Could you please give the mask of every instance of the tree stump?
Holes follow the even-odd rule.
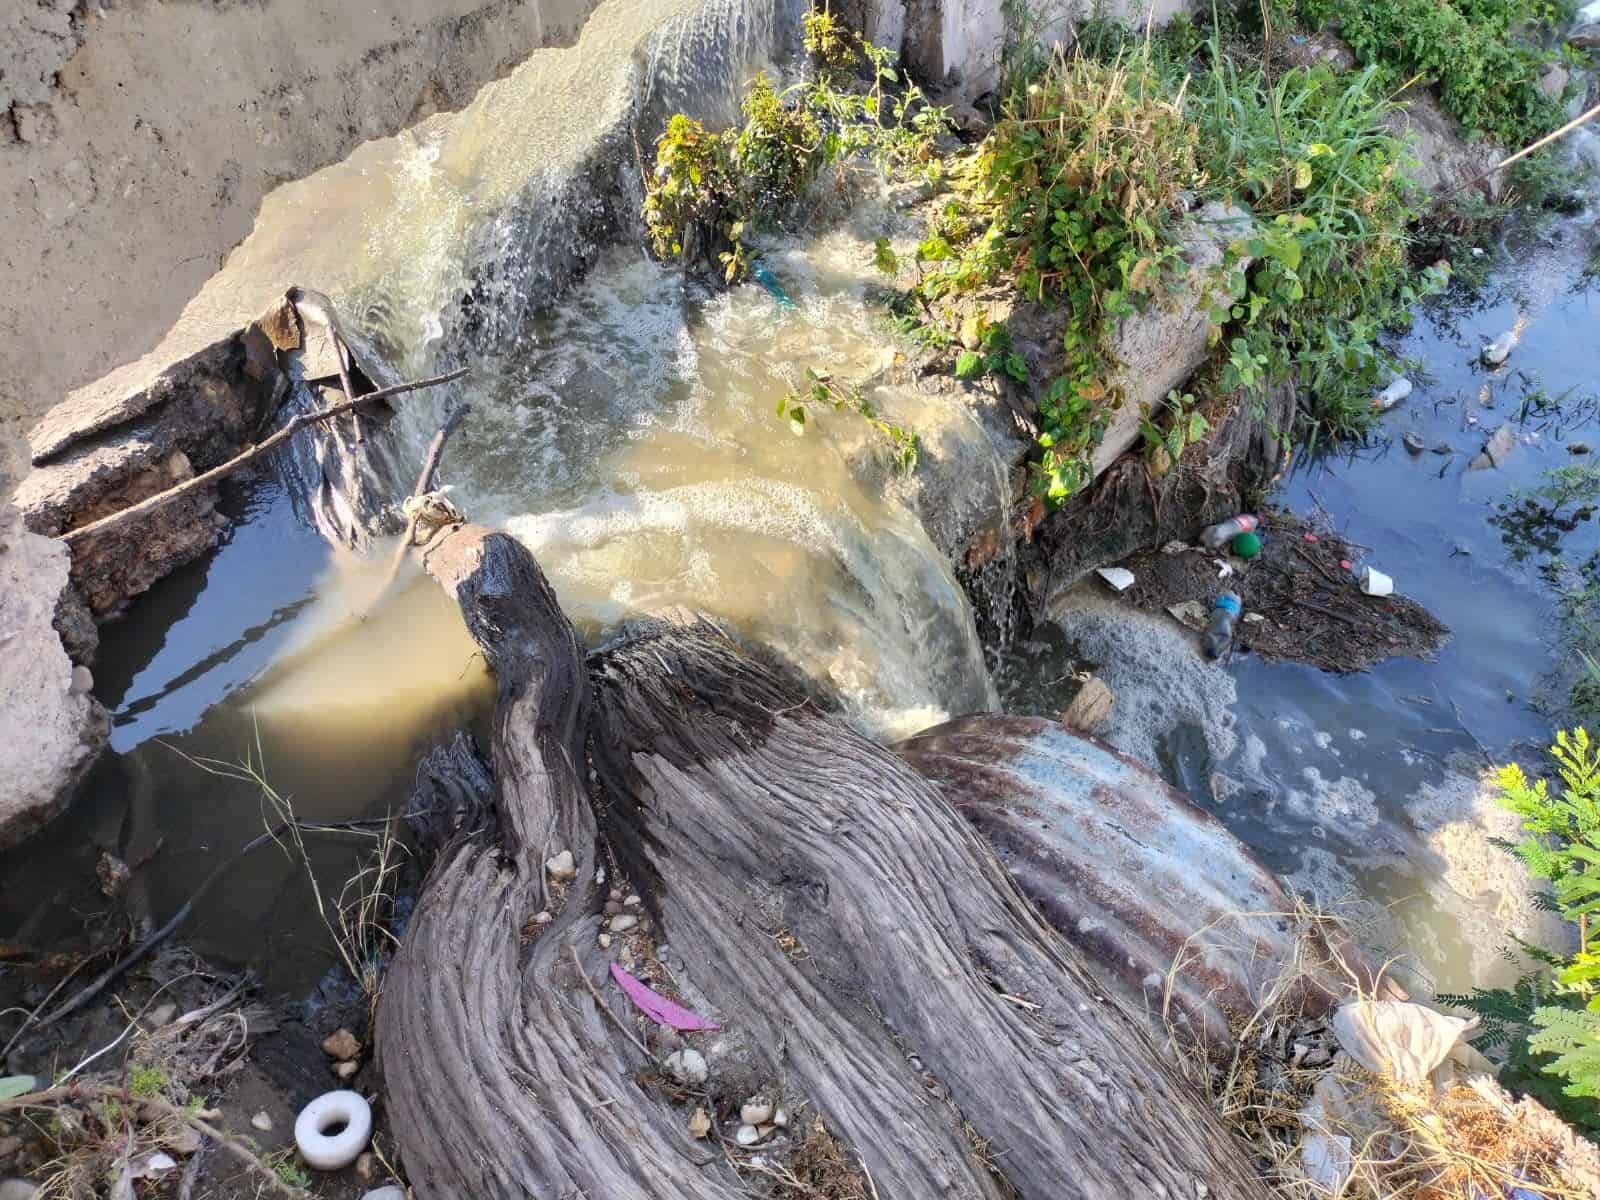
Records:
[[[441,535],[424,553],[424,567],[454,595],[498,682],[490,766],[476,762],[465,741],[432,755],[419,772],[420,805],[457,826],[433,865],[377,1006],[377,1046],[389,1113],[411,1183],[420,1198],[588,1197],[615,1200],[817,1194],[895,1200],[1015,1196],[1258,1200],[1269,1194],[1208,1104],[1161,1059],[1135,1018],[1095,987],[1076,950],[1038,917],[979,834],[904,760],[808,702],[802,689],[709,625],[648,627],[602,650],[590,662],[534,560],[511,537],[469,525]],[[669,991],[719,1024],[719,1032],[669,1036],[642,1021],[606,973],[613,953],[597,944],[609,883],[596,880],[605,844],[612,862],[641,894],[651,930],[628,945],[643,956],[670,940]],[[758,1157],[688,1131],[696,1104],[726,1121],[752,1093],[777,1098],[808,1127],[819,1119],[852,1169],[826,1191],[783,1190],[792,1163],[777,1146]],[[685,1043],[704,1052],[709,1081],[665,1084],[651,1056]],[[545,866],[571,850],[577,877],[561,883]]]

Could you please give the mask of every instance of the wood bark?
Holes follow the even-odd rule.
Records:
[[[800,1125],[819,1117],[863,1168],[858,1195],[893,1200],[969,1197],[1263,1198],[1268,1192],[1206,1103],[1162,1061],[1135,1019],[1094,985],[1077,952],[1040,919],[973,828],[908,763],[809,702],[801,688],[711,626],[648,626],[602,650],[589,662],[533,559],[510,537],[468,525],[434,540],[423,565],[453,595],[498,680],[490,765],[477,764],[465,739],[429,758],[418,775],[422,809],[456,813],[460,823],[432,868],[378,1004],[377,1047],[391,1120],[418,1197],[716,1198],[768,1194],[761,1174],[740,1175],[731,1147],[692,1139],[686,1123],[695,1102],[726,1120],[755,1092],[780,1099]],[[669,1037],[637,1016],[605,971],[622,943],[600,948],[601,909],[617,868],[642,895],[654,929],[628,946],[667,963],[671,992],[721,1025],[719,1032]],[[686,1041],[705,1053],[711,1078],[692,1095],[649,1083],[655,1068],[612,1019],[637,1029],[655,1053]],[[545,860],[571,849],[578,873],[569,886],[551,882]]]

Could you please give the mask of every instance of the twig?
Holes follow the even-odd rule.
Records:
[[[122,510],[61,535],[62,540],[71,544],[161,507],[182,496],[214,482],[268,452],[308,425],[327,420],[373,401],[453,381],[468,374],[468,368],[464,367],[445,374],[384,388],[313,413],[302,414],[290,420],[281,430],[222,464]]]
[[[1488,170],[1447,190],[1438,197],[1435,204],[1441,204],[1459,191],[1470,186],[1474,186],[1503,169],[1574,131],[1600,114],[1600,103],[1565,125],[1510,156]]]
[[[600,1009],[616,1026],[640,1051],[648,1061],[654,1061],[654,1057],[641,1041],[604,1002],[599,992],[588,978],[574,946],[569,943],[567,948],[580,978]]]
[[[1300,544],[1291,542],[1291,548],[1305,561],[1334,586],[1342,588],[1346,586],[1347,581],[1339,579],[1321,564],[1317,563],[1303,548]]]
[[[247,1146],[186,1109],[175,1105],[159,1096],[137,1096],[125,1088],[103,1085],[80,1083],[60,1086],[0,1102],[0,1111],[52,1106],[57,1103],[75,1100],[114,1099],[131,1105],[147,1106],[188,1125],[258,1172],[272,1191],[291,1200],[304,1200],[310,1194],[288,1184]]]
[[[422,469],[410,497],[417,498],[429,491],[446,441],[468,412],[471,404],[463,402],[455,408],[431,440]],[[395,550],[390,567],[383,584],[366,608],[371,611],[396,580],[415,536],[418,519],[417,513],[413,512]]]

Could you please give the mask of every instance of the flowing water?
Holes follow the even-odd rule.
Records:
[[[530,311],[542,255],[567,226],[526,216],[540,189],[490,221],[474,188],[513,192],[512,176],[432,124],[322,181],[335,199],[319,219],[345,221],[360,176],[383,173],[386,218],[361,232],[354,325],[376,345],[404,348],[406,373],[469,356],[474,375],[447,398],[414,397],[401,407],[401,459],[417,463],[447,401],[470,400],[474,410],[448,447],[441,477],[472,519],[507,528],[534,550],[573,619],[592,642],[637,616],[696,608],[773,647],[834,693],[851,719],[884,738],[996,705],[1049,713],[1074,666],[1138,667],[1116,710],[1126,739],[1307,888],[1399,903],[1435,976],[1471,962],[1476,893],[1431,923],[1441,897],[1412,900],[1472,799],[1457,757],[1546,736],[1550,719],[1535,705],[1550,672],[1553,599],[1542,563],[1494,523],[1497,502],[1569,459],[1563,441],[1594,433],[1595,291],[1575,284],[1588,216],[1503,248],[1482,304],[1425,312],[1403,347],[1430,376],[1367,449],[1298,465],[1277,499],[1302,512],[1318,505],[1456,633],[1437,663],[1396,661],[1352,678],[1244,659],[1209,669],[1175,628],[1141,628],[1113,610],[990,653],[1000,697],[948,556],[974,515],[998,512],[1008,495],[1005,463],[959,393],[923,390],[898,371],[894,338],[874,300],[873,238],[908,233],[894,209],[868,202],[823,231],[762,248],[792,306],[756,286],[704,291],[630,249],[607,250],[553,311]],[[266,818],[257,786],[230,766],[248,759],[306,820],[341,821],[399,810],[418,756],[452,729],[483,720],[492,691],[484,668],[442,592],[413,573],[370,611],[385,564],[335,553],[298,518],[281,484],[268,478],[226,487],[222,505],[237,520],[216,552],[161,583],[103,635],[95,691],[116,716],[111,748],[65,818],[1,862],[0,930],[35,945],[64,937],[100,908],[92,867],[100,847],[145,865],[134,879],[157,918],[173,912],[220,858],[252,838]],[[273,987],[302,991],[331,965],[329,942],[302,870],[270,847],[245,860],[205,901],[185,934],[203,953],[257,965]],[[924,461],[910,482],[897,477],[883,433],[852,408],[811,403],[802,434],[775,410],[810,367],[859,382],[878,417],[922,436]],[[315,839],[311,866],[331,894],[351,872],[364,841]],[[1515,417],[1523,440],[1503,471],[1465,472],[1490,427]],[[1507,370],[1487,374],[1472,362],[1479,341],[1522,319],[1527,328]],[[1454,452],[1413,457],[1398,442],[1408,428]],[[281,198],[305,233],[320,192]],[[471,117],[485,139],[508,118],[493,103]]]

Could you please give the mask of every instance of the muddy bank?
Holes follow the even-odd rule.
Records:
[[[437,112],[457,109],[539,47],[570,43],[593,7],[593,0],[388,0],[379,11],[328,0],[273,0],[260,4],[92,3],[82,0],[18,0],[0,9],[0,208],[10,214],[0,264],[0,480],[23,470],[16,442],[30,422],[67,392],[153,346],[188,301],[250,228],[260,202],[274,188],[338,160],[369,139],[390,135]]]

